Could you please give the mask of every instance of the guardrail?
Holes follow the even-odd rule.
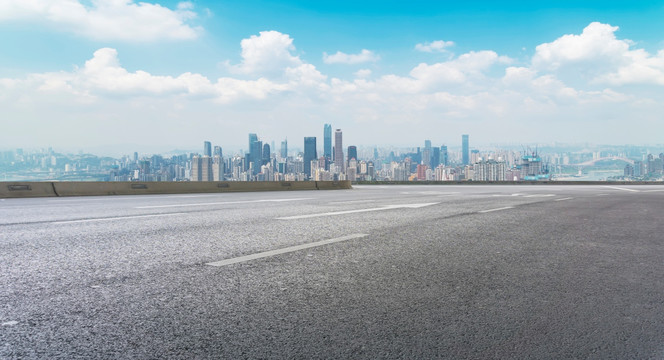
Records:
[[[52,197],[67,196],[93,196],[118,195],[167,194],[208,193],[241,192],[270,191],[325,190],[352,189],[351,181],[319,181],[241,182],[225,181],[223,182],[0,182],[0,198]]]

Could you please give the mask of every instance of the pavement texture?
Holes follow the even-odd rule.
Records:
[[[104,358],[178,359],[207,358],[316,358],[585,359],[664,359],[664,186],[389,186],[370,185],[335,191],[14,199],[0,200],[0,358]]]

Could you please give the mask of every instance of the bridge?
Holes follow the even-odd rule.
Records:
[[[587,161],[582,163],[574,164],[576,166],[592,166],[596,164],[597,162],[606,161],[622,161],[628,163],[632,165],[634,164],[634,160],[628,158],[622,157],[612,156],[614,157],[603,157]]]

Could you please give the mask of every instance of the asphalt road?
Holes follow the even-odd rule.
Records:
[[[608,359],[664,359],[664,186],[356,186],[354,190],[24,199],[0,199],[0,358],[182,358],[387,358],[550,359],[573,358]]]

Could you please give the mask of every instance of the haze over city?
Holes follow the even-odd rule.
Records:
[[[318,136],[324,122],[343,129],[348,143],[364,146],[383,145],[412,146],[430,138],[436,143],[458,144],[460,134],[472,133],[474,144],[561,142],[616,144],[661,144],[664,131],[662,86],[664,82],[664,6],[656,2],[556,2],[555,7],[539,4],[476,2],[472,4],[326,1],[318,2],[285,1],[278,4],[256,0],[228,3],[209,1],[37,1],[7,0],[0,3],[0,97],[2,129],[0,140],[2,149],[48,147],[117,153],[199,148],[201,140],[209,139],[230,149],[245,147],[247,133],[254,132],[277,143],[287,137],[295,143],[306,136]]]

